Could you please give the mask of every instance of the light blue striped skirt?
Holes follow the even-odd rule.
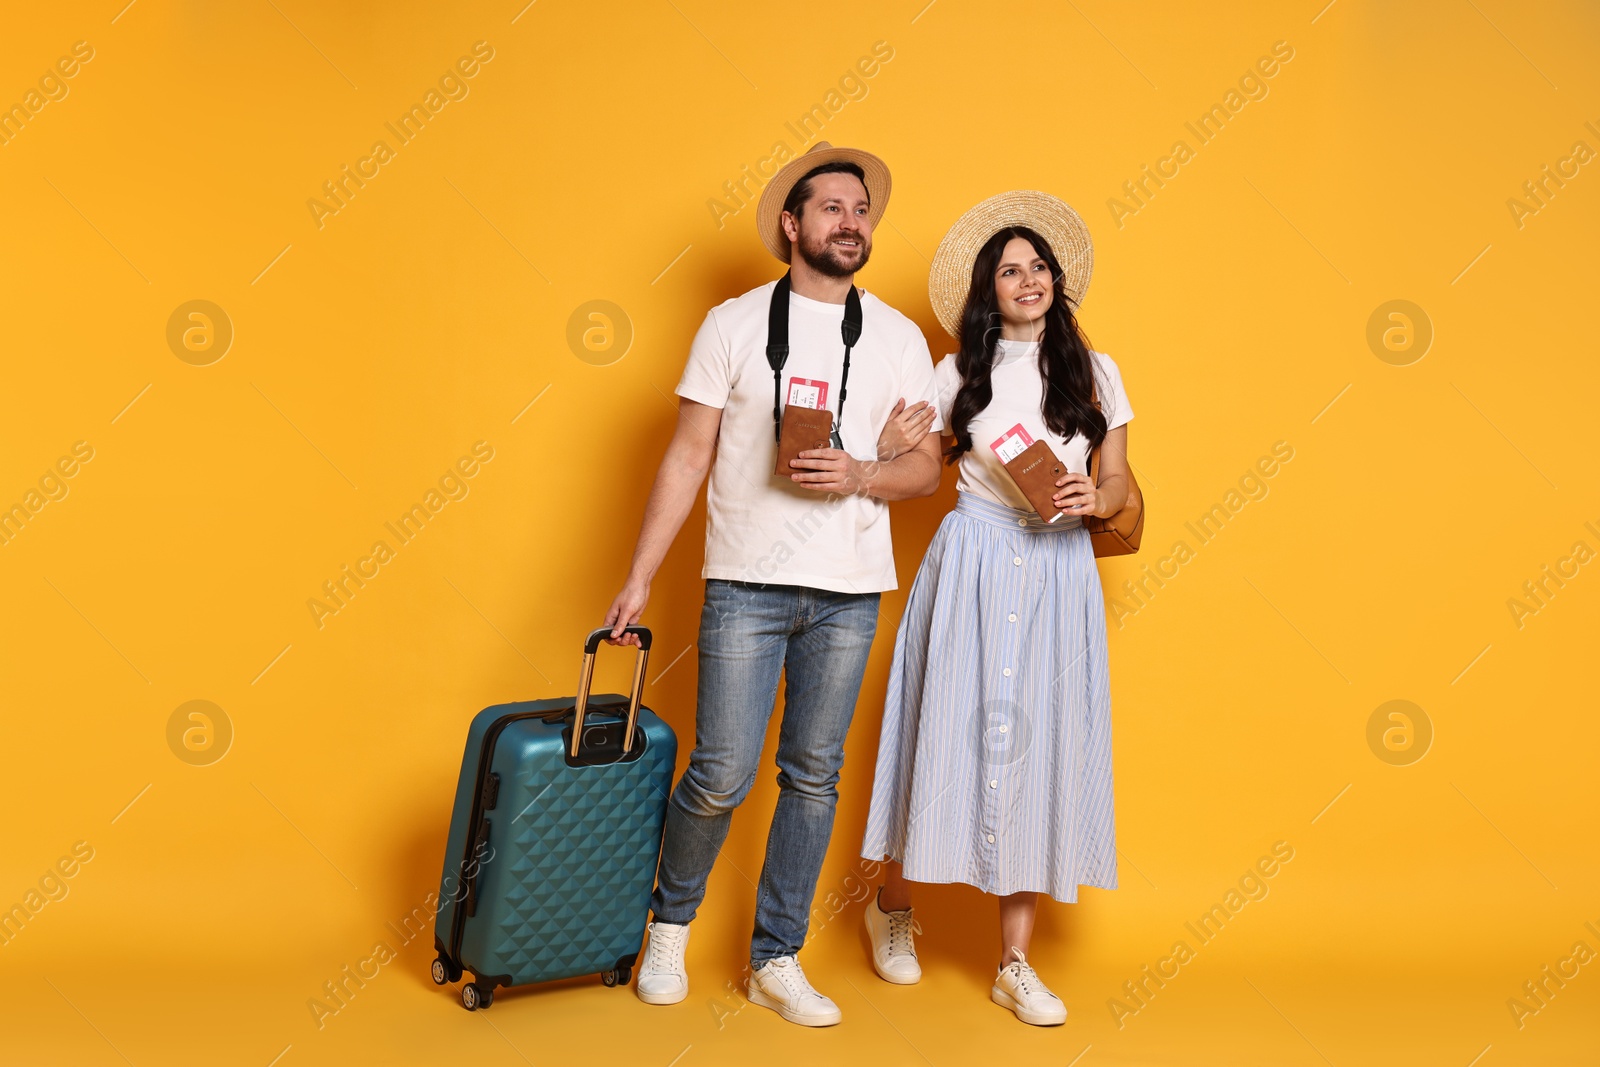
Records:
[[[1109,687],[1103,596],[1088,534],[1076,517],[1048,525],[1034,513],[1011,509],[963,492],[938,530],[917,573],[897,632],[862,857],[900,860],[905,878],[917,882],[970,884],[997,895],[1039,890],[1062,902],[1074,902],[1079,884],[1116,889]]]

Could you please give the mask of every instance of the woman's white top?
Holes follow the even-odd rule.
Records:
[[[1044,385],[1038,362],[1039,342],[1001,340],[992,374],[993,397],[988,407],[968,423],[973,447],[959,459],[957,489],[1014,509],[1032,511],[1032,506],[1010,476],[996,450],[1018,425],[1032,440],[1044,440],[1071,472],[1088,473],[1088,440],[1081,434],[1075,434],[1070,441],[1046,428],[1042,412]],[[1102,410],[1107,414],[1108,431],[1129,422],[1133,416],[1116,362],[1101,352],[1091,352]],[[934,369],[935,396],[945,433],[949,432],[954,400],[962,384],[955,354],[944,357]]]

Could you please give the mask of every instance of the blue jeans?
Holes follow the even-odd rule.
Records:
[[[695,748],[668,804],[658,882],[650,907],[657,921],[683,925],[695,918],[709,875],[727,835],[733,812],[754,784],[782,669],[786,676],[785,705],[776,760],[780,790],[758,887],[751,965],[798,952],[805,940],[813,896],[831,835],[844,747],[877,623],[879,593],[847,594],[796,586],[766,585],[708,579],[699,635],[699,674]]]

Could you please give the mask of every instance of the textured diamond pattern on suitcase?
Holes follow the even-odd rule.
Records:
[[[516,820],[508,883],[495,917],[502,961],[519,982],[538,980],[542,975],[595,973],[597,963],[607,966],[641,946],[631,916],[643,915],[648,906],[661,830],[664,797],[658,775],[604,773],[612,768],[544,767],[525,767],[524,784],[529,796],[542,796],[528,815]]]

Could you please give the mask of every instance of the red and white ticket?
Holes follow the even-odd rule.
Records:
[[[1017,424],[990,445],[1002,463],[1008,462],[1034,443],[1032,438],[1021,424]]]
[[[828,385],[827,381],[813,380],[796,377],[791,377],[789,381],[788,404],[818,410],[825,408],[827,399]]]

